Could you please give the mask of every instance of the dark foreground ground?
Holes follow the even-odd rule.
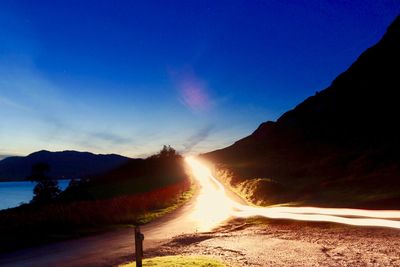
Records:
[[[147,234],[145,257],[150,257],[168,255],[206,255],[221,259],[232,267],[249,266],[400,266],[400,231],[395,229],[366,227],[357,227],[325,223],[310,223],[289,221],[256,219],[243,220],[237,218],[211,232],[190,234],[179,234],[179,230],[185,233],[185,229],[172,229],[171,236],[155,230]],[[133,229],[125,229],[92,237],[58,243],[30,250],[20,251],[16,253],[0,256],[0,266],[113,266],[133,260]],[[164,218],[158,226],[162,230]],[[192,227],[187,225],[188,231]]]
[[[355,227],[335,224],[319,223],[310,223],[287,221],[278,221],[258,220],[254,221],[234,220],[228,225],[223,226],[213,232],[207,233],[179,236],[155,249],[151,249],[146,253],[147,257],[174,254],[190,254],[210,255],[222,259],[231,266],[346,266],[400,266],[400,231],[393,229],[366,227]]]

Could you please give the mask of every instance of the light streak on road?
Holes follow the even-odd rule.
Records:
[[[305,221],[328,222],[338,223],[359,226],[368,226],[387,227],[400,229],[400,211],[394,210],[373,210],[337,208],[299,207],[258,207],[241,204],[227,195],[225,188],[212,174],[209,168],[199,160],[193,157],[186,157],[186,163],[190,166],[194,178],[199,182],[201,190],[193,216],[198,220],[202,221],[203,227],[199,230],[209,230],[231,217],[244,217],[260,216],[275,219],[284,219]]]
[[[332,215],[347,216],[364,217],[387,218],[400,218],[400,211],[394,210],[367,210],[359,209],[337,208],[322,208],[324,209],[313,207],[272,207],[273,210],[281,212],[310,214],[317,214],[315,213],[321,214]]]

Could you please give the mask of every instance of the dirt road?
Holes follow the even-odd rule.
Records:
[[[244,206],[241,199],[225,189],[210,173],[204,166],[197,166],[198,180],[201,188],[190,201],[175,211],[141,228],[145,238],[145,257],[182,254],[205,254],[221,258],[232,266],[400,266],[400,230],[380,227],[359,227],[339,224],[265,219],[254,220],[254,218],[229,220],[236,209],[252,209]],[[0,255],[0,266],[114,266],[134,259],[133,228],[114,231],[99,235],[21,250],[11,253]],[[290,218],[296,214],[277,214]]]
[[[169,235],[160,231],[164,224],[169,225],[167,217],[155,222],[150,230],[145,226],[143,230],[147,236],[145,244],[145,257],[169,255],[206,255],[221,259],[226,262],[232,267],[251,266],[400,266],[400,231],[395,229],[367,227],[359,227],[327,223],[313,223],[293,221],[275,221],[264,219],[259,221],[239,219],[232,220],[210,232],[200,233],[192,233],[188,224],[185,230],[181,224]],[[0,257],[0,266],[113,266],[133,259],[133,229],[124,229],[97,236],[68,241],[20,251]],[[176,212],[184,212],[189,205]],[[157,228],[153,228],[156,224],[160,224]]]
[[[16,251],[12,253],[0,254],[0,266],[53,266],[113,266],[119,263],[133,259],[134,245],[134,228],[126,228],[101,234],[94,236],[60,242]],[[142,231],[145,235],[144,245],[146,249],[151,249],[169,240],[174,236],[186,233],[195,233],[199,226],[196,221],[191,217],[196,205],[198,193],[194,198],[184,205],[173,212],[142,227]]]
[[[237,219],[224,226],[219,228],[212,232],[206,233],[183,235],[155,249],[151,249],[147,252],[147,256],[158,256],[175,254],[180,255],[190,255],[194,254],[207,255],[221,259],[226,262],[232,267],[253,266],[390,266],[400,266],[400,231],[396,229],[367,227],[358,227],[328,223],[313,223],[293,221],[273,221],[265,219],[255,222],[249,222]]]
[[[0,254],[0,266],[30,266],[35,267],[52,266],[113,266],[133,259],[134,255],[134,228],[127,228],[93,236],[25,249],[19,250],[12,253]],[[162,217],[142,227],[141,229],[145,236],[144,246],[146,250],[151,250],[171,241],[174,236],[185,234],[191,234],[210,229],[221,224],[227,218],[216,216],[218,217],[202,218],[208,213],[214,214],[220,212],[219,207],[216,202],[210,204],[206,201],[208,197],[207,192],[200,187],[191,200],[173,212]],[[227,193],[238,202],[242,202],[242,200],[230,192]]]

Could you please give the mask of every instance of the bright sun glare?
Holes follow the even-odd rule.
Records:
[[[223,185],[213,176],[209,168],[199,160],[193,157],[186,157],[185,159],[191,170],[194,178],[200,184],[200,190],[192,218],[199,222],[199,231],[207,231],[217,226],[222,222],[232,217],[243,217],[260,216],[275,219],[285,219],[307,221],[332,222],[360,226],[374,226],[395,228],[400,229],[400,221],[395,219],[400,219],[400,211],[388,210],[383,210],[379,211],[375,210],[351,209],[329,208],[305,207],[255,207],[241,204],[228,196]]]

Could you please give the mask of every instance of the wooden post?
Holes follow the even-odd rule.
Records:
[[[140,228],[139,226],[135,226],[135,253],[136,263],[136,267],[142,267],[143,249],[143,245],[144,235],[140,232]]]

